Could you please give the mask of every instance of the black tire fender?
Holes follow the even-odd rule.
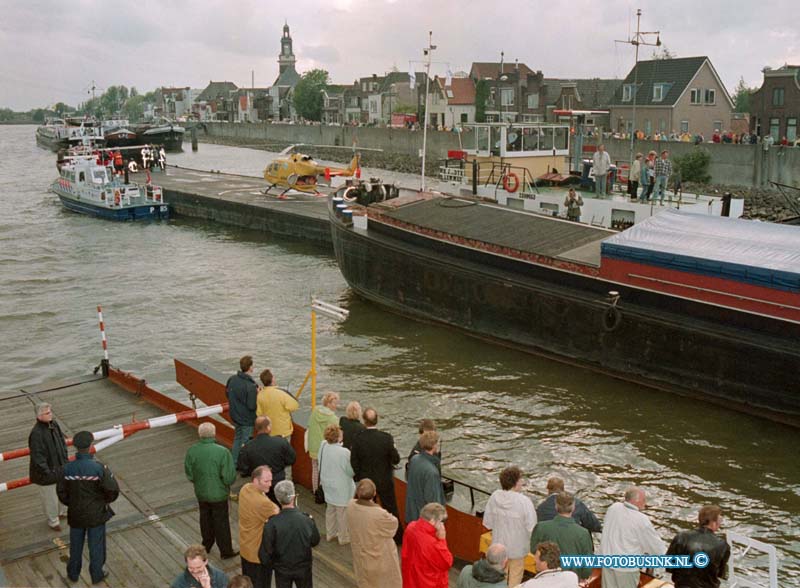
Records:
[[[609,306],[603,311],[602,318],[602,326],[605,332],[612,332],[617,330],[621,324],[623,316],[620,310],[615,306]]]

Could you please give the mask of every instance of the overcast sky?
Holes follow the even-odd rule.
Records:
[[[281,32],[285,19],[290,24],[299,73],[317,67],[329,70],[333,83],[351,83],[356,77],[383,73],[394,67],[407,72],[410,61],[421,62],[428,31],[433,30],[435,73],[468,71],[472,61],[499,61],[502,50],[508,63],[518,60],[552,78],[624,78],[634,62],[634,47],[614,42],[625,39],[635,27],[635,9],[643,9],[642,30],[660,30],[662,43],[678,57],[708,55],[728,88],[732,89],[742,75],[749,85],[760,86],[763,66],[779,67],[785,63],[800,64],[800,0],[666,0],[652,1],[604,0],[559,2],[534,0],[322,0],[169,0],[122,2],[91,0],[9,0],[4,2],[0,24],[0,106],[22,111],[62,101],[74,106],[88,97],[93,80],[100,92],[109,86],[123,84],[146,92],[160,86],[205,87],[210,80],[231,82],[249,87],[254,69],[256,87],[269,87],[277,76]],[[639,59],[651,57],[653,48],[642,46]]]

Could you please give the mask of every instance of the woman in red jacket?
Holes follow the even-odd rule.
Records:
[[[453,564],[453,556],[447,546],[444,522],[447,516],[445,507],[438,503],[429,503],[422,508],[419,519],[407,524],[401,552],[403,588],[449,588],[449,570]]]

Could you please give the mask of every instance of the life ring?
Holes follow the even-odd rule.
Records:
[[[503,181],[503,187],[507,192],[512,193],[516,192],[520,185],[520,181],[517,175],[513,172],[509,172],[504,176]]]
[[[116,205],[119,205],[121,200],[120,193],[120,191],[119,190],[115,190],[114,197],[114,201]]]
[[[353,186],[349,186],[344,192],[342,196],[343,200],[346,202],[354,202],[357,200],[357,196],[351,197],[347,195],[357,189]]]
[[[603,311],[602,318],[602,326],[605,332],[613,332],[619,327],[622,321],[622,314],[616,306],[609,306]]]

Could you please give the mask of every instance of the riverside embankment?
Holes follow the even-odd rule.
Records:
[[[276,152],[292,145],[302,145],[303,150],[320,159],[341,162],[349,161],[352,145],[361,151],[363,166],[407,173],[420,173],[420,154],[423,139],[422,132],[403,129],[311,125],[204,123],[199,133],[199,140],[219,144],[242,146]],[[800,187],[800,148],[785,148],[773,146],[765,151],[761,145],[703,144],[711,156],[709,171],[711,182],[705,185],[690,185],[685,187],[686,192],[721,193],[729,191],[745,199],[745,217],[774,221],[797,216],[787,198],[771,185],[771,181]],[[461,149],[460,134],[452,132],[428,131],[426,175],[436,177],[441,162],[450,150]],[[674,159],[696,148],[689,143],[673,142],[636,141],[634,152],[669,149]],[[609,139],[605,142],[613,161],[628,162],[632,145],[628,140]]]

